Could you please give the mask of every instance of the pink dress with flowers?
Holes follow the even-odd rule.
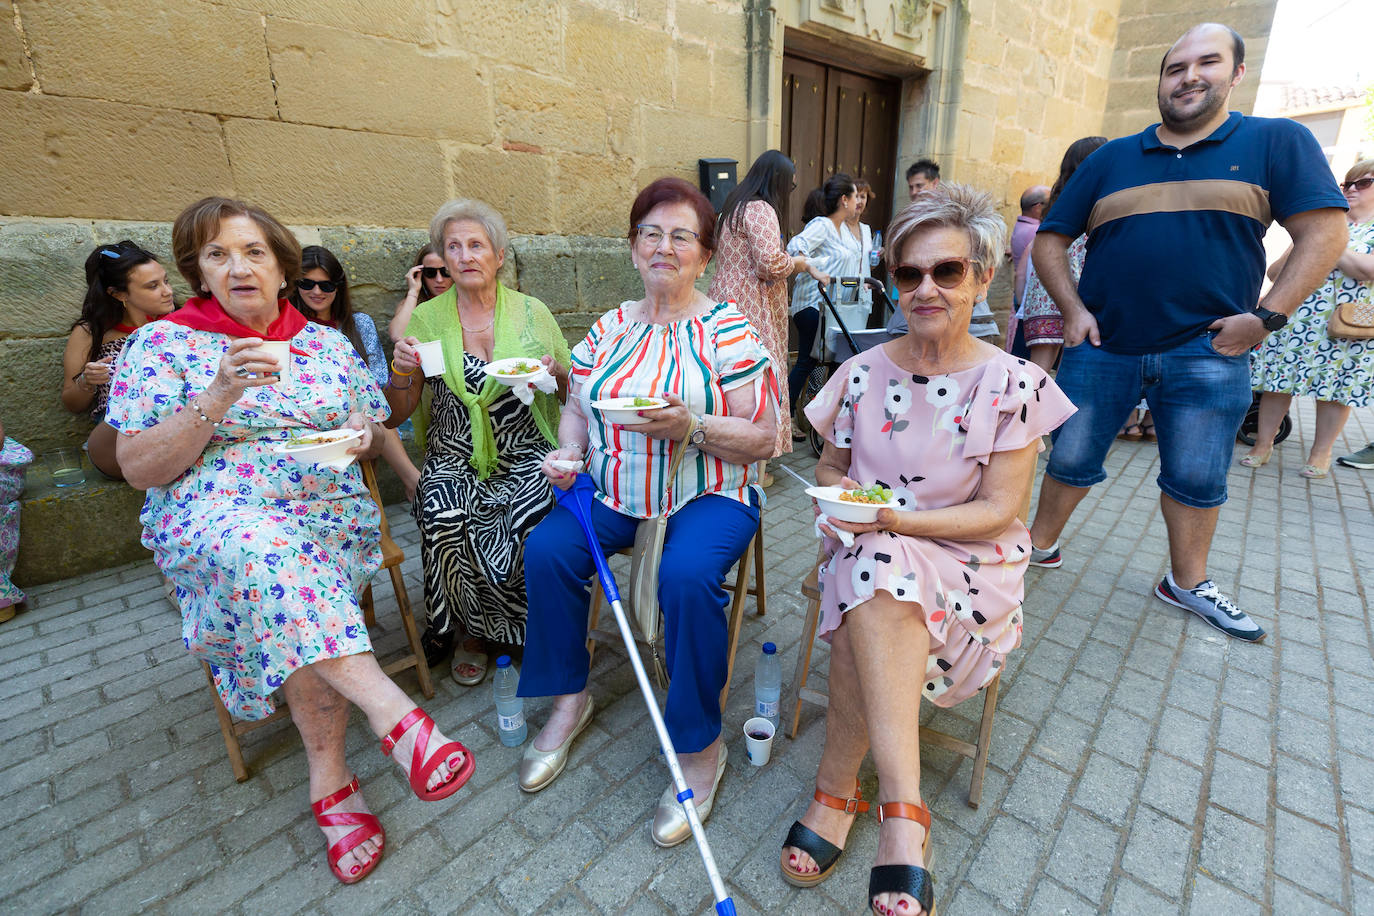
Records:
[[[340,427],[353,410],[376,422],[388,416],[386,404],[366,366],[342,332],[310,322],[292,339],[292,366],[286,384],[248,388],[230,410],[195,464],[167,486],[149,488],[142,514],[143,544],[152,550],[158,567],[175,583],[183,615],[183,640],[193,655],[210,663],[218,690],[229,712],[244,719],[262,719],[275,709],[269,695],[295,670],[321,660],[371,651],[356,595],[380,565],[379,514],[356,463],[343,470],[299,462],[278,451],[291,435]],[[231,340],[225,335],[155,321],[138,330],[129,340],[112,383],[106,420],[123,435],[134,435],[189,407],[189,399],[208,387]]]
[[[994,452],[1020,450],[1062,424],[1076,409],[1042,369],[999,350],[982,364],[949,375],[924,377],[899,368],[880,346],[847,360],[805,410],[809,420],[828,442],[851,451],[849,477],[865,485],[877,482],[892,489],[905,509],[937,509],[969,502],[978,494],[983,469]],[[923,695],[939,706],[952,706],[976,693],[997,674],[1007,653],[1019,644],[1022,630],[1021,603],[1030,547],[1028,530],[1015,519],[1003,533],[989,540],[963,541],[902,536],[886,531],[857,535],[850,549],[828,539],[830,558],[821,570],[822,614],[819,633],[826,637],[840,625],[844,613],[884,589],[894,598],[920,605],[931,635]]]

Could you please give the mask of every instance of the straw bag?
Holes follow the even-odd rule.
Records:
[[[1360,302],[1349,302],[1341,303],[1328,319],[1327,332],[1329,337],[1347,339],[1374,339],[1374,296]]]
[[[659,567],[666,534],[667,517],[664,510],[679,468],[686,452],[692,427],[689,425],[688,435],[679,443],[671,463],[664,495],[656,516],[639,521],[635,535],[627,595],[631,614],[646,642],[650,645],[656,679],[660,687],[665,687],[667,679],[666,671],[658,648],[662,633],[662,619],[658,602]]]

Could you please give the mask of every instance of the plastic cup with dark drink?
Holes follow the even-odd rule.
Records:
[[[767,763],[771,755],[771,745],[775,732],[774,724],[768,719],[761,717],[755,717],[746,721],[744,727],[747,754],[751,763],[755,766],[762,766]]]

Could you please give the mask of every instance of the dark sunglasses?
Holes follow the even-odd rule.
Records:
[[[928,273],[937,286],[944,289],[952,289],[957,287],[963,282],[971,263],[965,258],[953,258],[939,262],[927,269],[911,265],[900,265],[893,270],[892,275],[897,289],[901,292],[909,292],[920,286]]]
[[[1374,177],[1369,176],[1342,183],[1341,188],[1343,192],[1347,192],[1351,190],[1363,191],[1369,188],[1374,182]]]
[[[339,284],[333,281],[319,281],[303,278],[297,281],[298,288],[303,291],[310,291],[318,287],[322,293],[331,293],[335,292]]]
[[[447,267],[430,267],[426,266],[421,268],[421,272],[424,278],[432,280],[441,275],[446,278],[451,277]]]

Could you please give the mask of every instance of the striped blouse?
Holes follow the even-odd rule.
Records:
[[[733,464],[689,446],[666,502],[664,496],[673,450],[684,446],[607,423],[590,404],[606,398],[677,394],[694,413],[727,415],[726,392],[746,384],[754,384],[758,419],[770,405],[777,411],[778,393],[775,369],[754,329],[733,303],[723,302],[698,315],[665,325],[630,320],[628,312],[633,303],[627,301],[601,317],[571,353],[571,374],[583,414],[588,418],[589,442],[586,470],[597,484],[597,498],[609,508],[633,518],[650,518],[661,509],[671,514],[695,496],[713,493],[748,504],[751,490],[757,483],[756,467]]]

